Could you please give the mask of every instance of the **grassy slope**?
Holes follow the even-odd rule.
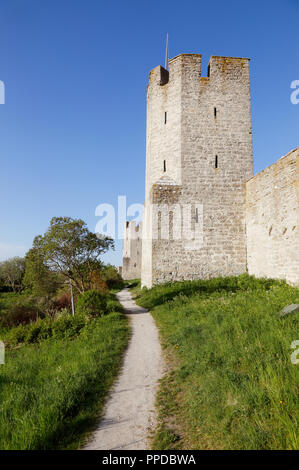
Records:
[[[295,302],[299,303],[299,290],[274,281],[258,281],[246,276],[234,278],[178,283],[157,287],[138,294],[137,302],[152,311],[160,331],[163,343],[171,359],[170,372],[163,380],[158,397],[160,416],[160,425],[153,442],[154,449],[180,448],[199,449],[293,449],[299,448],[298,425],[298,367],[292,364],[290,358],[291,352],[290,345],[293,340],[298,339],[298,314],[281,319],[277,318],[277,312],[286,305]]]
[[[129,333],[128,321],[121,313],[113,313],[104,317],[93,320],[82,329],[75,339],[49,339],[37,344],[23,346],[19,349],[6,351],[6,365],[0,365],[0,449],[41,449],[76,448],[82,444],[84,435],[88,431],[96,424],[96,418],[101,412],[105,397],[119,370],[123,353],[128,341]]]

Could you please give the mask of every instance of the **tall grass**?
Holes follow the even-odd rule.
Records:
[[[129,335],[127,318],[119,313],[112,313],[106,316],[92,320],[81,329],[75,338],[52,338],[33,345],[26,345],[17,350],[8,350],[6,356],[6,364],[0,366],[0,449],[54,449],[77,448],[82,444],[86,432],[91,430],[102,410],[105,397],[120,367],[122,354],[127,344]]]
[[[234,278],[228,278],[169,284],[140,292],[137,302],[153,311],[164,345],[172,356],[172,369],[163,381],[159,394],[160,425],[153,443],[154,448],[231,449],[299,449],[298,381],[299,377],[298,367],[291,362],[291,341],[299,339],[298,314],[280,318],[276,314],[286,305],[299,301],[299,290],[277,281],[255,279],[247,275]]]

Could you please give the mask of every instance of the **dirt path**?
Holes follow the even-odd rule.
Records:
[[[163,372],[163,363],[161,349],[158,337],[158,332],[153,319],[149,312],[135,304],[128,289],[124,289],[116,296],[123,306],[131,321],[132,335],[124,360],[122,371],[111,393],[107,403],[104,417],[89,443],[85,447],[85,449],[94,450],[99,449],[103,450],[124,449],[130,450],[141,449],[147,449],[147,437],[155,425],[155,415],[154,406],[157,383]]]

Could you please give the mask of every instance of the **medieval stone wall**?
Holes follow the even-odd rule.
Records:
[[[249,180],[246,184],[246,216],[247,238],[247,257],[249,273],[259,277],[269,277],[283,279],[292,284],[299,284],[299,147]]]

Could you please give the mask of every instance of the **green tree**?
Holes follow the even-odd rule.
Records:
[[[114,242],[111,238],[90,232],[85,222],[80,219],[74,219],[67,217],[54,217],[50,222],[50,226],[44,236],[38,236],[34,239],[33,248],[38,254],[42,260],[42,264],[52,272],[60,273],[64,278],[72,281],[74,285],[80,293],[85,292],[88,288],[91,273],[99,267],[100,262],[99,257],[110,248],[114,249]]]
[[[32,248],[27,252],[25,260],[25,275],[23,281],[25,287],[31,289],[33,294],[38,297],[43,297],[47,299],[51,299],[56,294],[58,289],[62,286],[63,281],[58,273],[51,271],[44,261],[44,260],[41,254],[36,248]]]
[[[0,263],[0,277],[4,282],[4,283],[12,288],[14,292],[22,290],[23,287],[22,282],[24,276],[25,270],[25,262],[24,258],[18,257],[14,257]]]

